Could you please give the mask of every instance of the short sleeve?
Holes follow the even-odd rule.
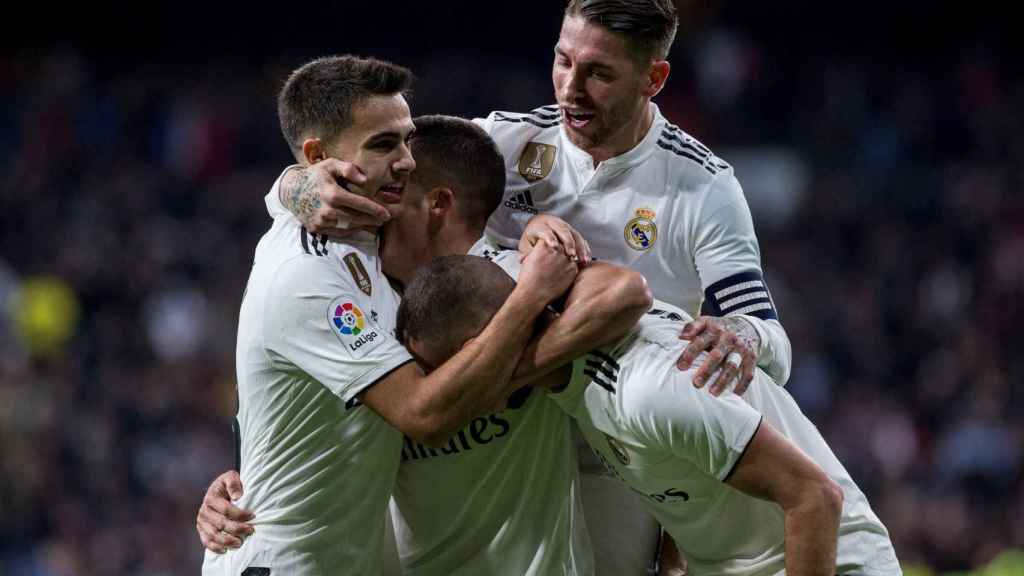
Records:
[[[268,212],[272,218],[276,218],[282,215],[288,214],[288,210],[283,205],[280,200],[280,186],[283,175],[300,165],[291,165],[284,169],[272,186],[269,192],[264,199]]]
[[[298,369],[318,381],[343,400],[347,402],[386,375],[412,359],[406,349],[394,338],[392,327],[381,326],[377,319],[381,314],[353,283],[333,270],[334,262],[323,258],[299,256],[285,262],[278,271],[268,293],[264,325],[264,344],[272,359],[283,369]]]
[[[671,385],[645,386],[637,399],[628,403],[629,421],[639,439],[649,445],[654,445],[690,462],[703,472],[723,481],[735,466],[760,424],[761,415],[738,396],[729,392],[716,398],[705,390],[692,387],[691,370],[676,374]]]

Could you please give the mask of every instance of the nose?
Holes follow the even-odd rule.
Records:
[[[558,87],[560,99],[565,102],[571,102],[580,98],[584,92],[584,80],[577,67],[573,66],[566,69],[562,72]]]
[[[409,146],[405,142],[401,146],[400,157],[392,164],[392,169],[394,172],[407,174],[411,172],[415,169],[416,165],[415,159],[413,157]]]

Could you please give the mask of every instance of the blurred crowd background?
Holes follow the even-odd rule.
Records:
[[[270,224],[261,199],[290,156],[278,130],[274,97],[289,70],[318,55],[352,52],[391,58],[418,73],[412,112],[480,116],[494,109],[522,111],[553,102],[549,69],[563,3],[539,0],[505,5],[491,2],[329,4],[307,14],[220,7],[165,6],[146,16],[110,8],[63,13],[64,23],[34,32],[26,21],[8,21],[0,63],[0,576],[147,575],[197,574],[202,555],[193,520],[206,485],[232,462],[229,420],[234,410],[234,343],[238,307],[257,240]],[[828,6],[681,1],[683,25],[671,56],[673,75],[657,102],[666,115],[734,165],[752,208],[770,284],[793,344],[794,368],[789,388],[872,501],[908,568],[941,572],[978,568],[1024,545],[1024,336],[1024,100],[1020,50],[1008,20],[988,11],[925,4]]]

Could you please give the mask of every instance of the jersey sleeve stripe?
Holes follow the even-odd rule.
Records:
[[[613,394],[616,392],[614,387],[609,383],[604,381],[599,374],[590,368],[583,369],[583,374],[590,377],[592,382],[597,385]]]
[[[687,158],[698,164],[711,174],[716,175],[719,169],[717,166],[713,166],[707,163],[701,158],[693,154],[679,149],[675,147],[670,143],[664,140],[660,139],[656,142],[658,146],[679,156]]]
[[[587,367],[598,371],[605,375],[613,382],[617,381],[616,371],[604,364],[600,361],[592,359],[587,359],[586,362]]]
[[[306,254],[311,254],[309,249],[308,238],[308,232],[304,227],[300,227],[300,239],[301,245],[303,249]]]
[[[765,320],[772,319],[777,319],[777,314],[767,285],[759,271],[748,271],[732,275],[712,284],[705,289],[705,300],[704,307],[707,314],[714,316],[720,316],[742,314],[754,316]]]
[[[560,120],[546,123],[534,119],[530,117],[516,118],[507,117],[496,114],[495,121],[502,122],[509,122],[516,123],[525,122],[541,128],[548,128],[556,126],[560,124]]]
[[[592,350],[590,354],[602,360],[610,365],[617,371],[620,369],[620,366],[614,358],[610,355],[600,350]]]

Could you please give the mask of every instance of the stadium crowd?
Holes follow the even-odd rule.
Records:
[[[0,521],[0,576],[161,575],[196,573],[203,555],[194,528],[195,511],[210,478],[232,465],[229,419],[234,410],[234,341],[238,309],[256,241],[270,223],[261,198],[288,158],[274,115],[274,95],[296,58],[248,66],[106,74],[75,50],[55,49],[41,57],[23,55],[0,61]],[[687,46],[667,90],[655,100],[666,115],[734,165],[748,196],[776,303],[792,341],[794,370],[788,387],[873,503],[904,563],[945,571],[982,566],[1004,549],[1024,548],[1024,355],[1024,340],[1016,330],[1024,321],[1024,121],[1024,79],[995,53],[980,48],[946,64],[942,75],[922,70],[891,70],[862,61],[809,58],[791,77],[782,77],[756,39],[715,27]],[[499,95],[473,90],[473,55],[447,53],[405,62],[420,75],[413,111],[482,114],[492,109],[524,110],[551,102],[546,72],[515,61],[502,71],[514,88]]]

